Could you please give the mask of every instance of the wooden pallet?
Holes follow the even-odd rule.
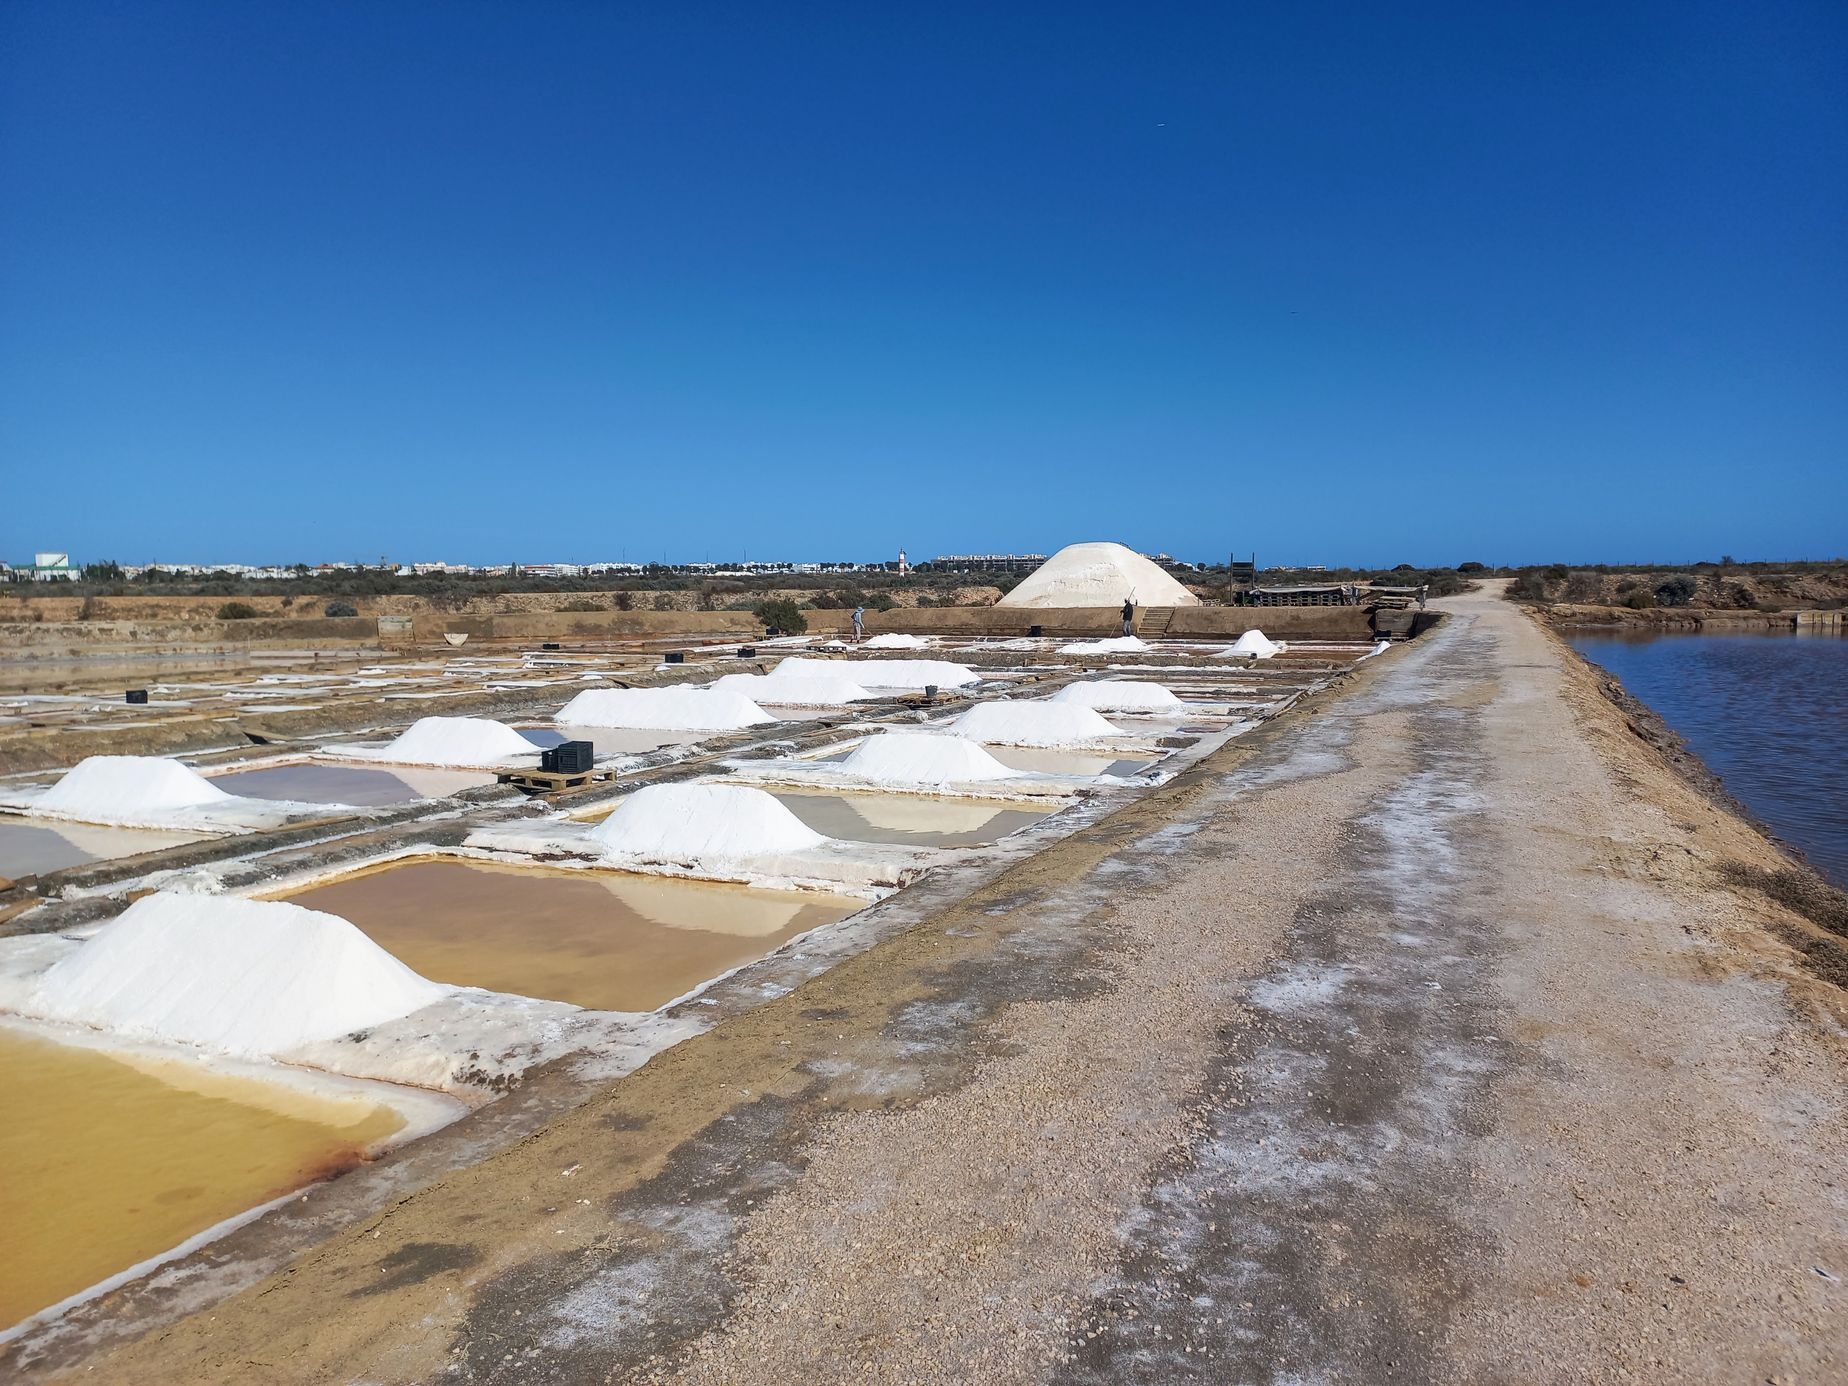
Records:
[[[587,771],[571,773],[536,770],[520,770],[499,772],[496,777],[499,783],[512,785],[528,793],[539,794],[554,794],[615,780],[619,774],[615,769],[594,767]]]

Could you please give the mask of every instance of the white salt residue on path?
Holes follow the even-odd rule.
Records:
[[[570,700],[553,719],[563,725],[686,731],[714,731],[735,730],[776,721],[747,695],[716,687],[710,688],[688,687],[585,690]]]
[[[762,790],[740,785],[702,784],[667,784],[642,787],[630,795],[589,834],[613,855],[691,863],[716,860],[735,861],[770,854],[809,850],[829,840],[803,823],[778,799]]]
[[[491,767],[536,762],[540,749],[509,726],[491,719],[431,716],[420,719],[385,746],[328,746],[321,754],[402,764],[456,767]]]
[[[1270,641],[1258,628],[1247,631],[1230,647],[1220,653],[1224,656],[1244,656],[1259,659],[1268,659],[1288,648],[1287,643]]]
[[[833,707],[872,699],[877,696],[861,685],[842,675],[789,676],[746,674],[723,675],[710,686],[712,690],[749,698],[762,705],[792,707]]]
[[[927,638],[905,633],[884,633],[864,641],[860,648],[869,649],[927,649],[933,642]]]
[[[270,1056],[399,1018],[449,995],[453,989],[418,976],[343,918],[286,903],[158,892],[137,901],[116,920],[48,969],[15,1008],[27,1015],[99,1028],[132,1037],[186,1043],[246,1056]]]
[[[1184,710],[1185,704],[1168,688],[1162,684],[1127,680],[1095,680],[1075,682],[1061,689],[1048,700],[1053,703],[1072,704],[1101,711],[1132,712],[1176,712]]]
[[[783,659],[771,676],[778,679],[799,676],[847,677],[867,688],[920,690],[928,686],[955,689],[980,682],[980,676],[965,666],[947,661],[874,659],[846,661],[817,659],[799,656]]]
[[[992,781],[1016,777],[1019,773],[1001,763],[975,742],[961,737],[926,733],[890,732],[867,738],[841,763],[841,769],[854,776],[883,783],[911,785],[945,785],[961,782]]]
[[[1065,747],[1127,737],[1127,733],[1112,725],[1090,707],[1050,700],[1016,702],[1002,701],[979,703],[967,709],[949,724],[951,733],[977,742],[1034,747]]]
[[[362,812],[349,806],[247,798],[228,793],[190,767],[167,757],[95,756],[78,763],[53,786],[18,789],[0,797],[0,807],[19,809],[31,816],[121,827],[170,828],[211,833],[241,832],[282,825],[294,818]]]
[[[1059,647],[1058,652],[1062,654],[1101,654],[1146,652],[1154,647],[1134,635],[1071,643]]]

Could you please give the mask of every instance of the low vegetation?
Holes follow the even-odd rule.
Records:
[[[801,634],[807,631],[808,623],[801,609],[792,598],[779,598],[759,602],[751,611],[767,630],[774,630],[789,634]]]
[[[230,601],[220,605],[216,612],[216,619],[224,621],[257,619],[261,614],[256,608],[242,601]]]

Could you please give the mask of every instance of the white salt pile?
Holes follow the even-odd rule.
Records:
[[[420,719],[386,746],[368,752],[373,758],[410,764],[445,766],[482,766],[518,758],[537,757],[538,748],[512,728],[491,719],[431,716]]]
[[[162,757],[118,756],[92,756],[77,764],[35,802],[35,810],[50,815],[103,823],[157,820],[173,811],[228,804],[236,798],[181,762]]]
[[[803,823],[779,800],[763,790],[737,785],[709,784],[668,784],[642,787],[629,796],[590,833],[611,855],[690,863],[724,861],[811,850],[829,840]]]
[[[1198,606],[1200,600],[1154,562],[1118,543],[1086,542],[1063,547],[1000,600],[998,606],[1020,608],[1080,608],[1119,607],[1126,599],[1144,607]]]
[[[878,659],[846,661],[793,657],[783,660],[772,674],[773,678],[821,676],[847,677],[867,688],[902,689],[922,689],[926,687],[953,688],[968,686],[980,681],[979,676],[965,666],[947,661]]]
[[[739,729],[776,721],[748,697],[737,692],[695,687],[669,687],[665,688],[584,690],[571,699],[554,718],[554,722],[574,726],[690,731],[719,731]]]
[[[1089,707],[1044,700],[1024,702],[999,701],[975,704],[950,723],[951,731],[970,740],[994,744],[1045,747],[1068,746],[1127,736]]]
[[[1160,684],[1125,680],[1078,681],[1061,689],[1048,700],[1057,703],[1069,703],[1102,711],[1133,712],[1173,712],[1183,710],[1185,705],[1170,689]]]
[[[927,638],[905,633],[885,633],[873,637],[864,642],[861,647],[865,649],[926,649],[932,642]]]
[[[711,689],[751,699],[762,705],[792,707],[832,707],[872,699],[877,696],[852,680],[838,675],[790,676],[748,674],[723,675],[711,685]]]
[[[1285,650],[1288,644],[1270,641],[1260,629],[1247,630],[1231,647],[1221,653],[1225,656],[1244,656],[1260,659],[1268,659]]]
[[[193,1044],[242,1055],[271,1056],[399,1018],[448,995],[452,989],[418,976],[344,919],[287,903],[158,892],[137,901],[97,935],[47,970],[24,1005],[30,1014],[130,1035]]]
[[[1076,642],[1058,647],[1058,652],[1064,654],[1103,654],[1144,652],[1154,647],[1134,635]]]
[[[887,732],[864,740],[842,763],[843,772],[880,783],[911,785],[938,785],[1006,779],[1017,774],[975,743],[960,737],[924,733]]]

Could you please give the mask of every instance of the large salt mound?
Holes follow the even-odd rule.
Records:
[[[799,820],[782,802],[763,790],[737,785],[707,784],[667,784],[642,787],[628,797],[589,834],[615,855],[682,861],[750,858],[812,849],[828,841]]]
[[[224,804],[236,798],[180,762],[162,757],[92,756],[77,764],[37,800],[36,808],[49,814],[93,821],[116,821],[156,816],[165,811]]]
[[[571,699],[553,719],[558,723],[574,726],[650,729],[680,731],[718,731],[739,729],[776,721],[748,697],[737,692],[703,688],[673,687],[665,688],[584,690]]]
[[[1135,636],[1125,636],[1097,640],[1076,642],[1059,647],[1058,652],[1064,654],[1102,654],[1143,652],[1152,649],[1151,645]]]
[[[1093,742],[1127,735],[1088,707],[1044,700],[1021,702],[999,701],[975,704],[950,723],[952,732],[978,742],[1009,745],[1051,747]]]
[[[720,691],[747,697],[765,705],[793,707],[832,707],[872,699],[877,696],[852,680],[838,676],[785,676],[746,674],[723,675],[710,686],[716,692]]]
[[[840,764],[843,771],[865,779],[891,784],[938,785],[1006,779],[1018,774],[973,742],[960,737],[923,733],[888,732],[866,739]]]
[[[870,638],[860,646],[864,649],[925,649],[931,644],[930,640],[916,635],[903,633],[886,633]]]
[[[409,763],[443,766],[480,766],[520,756],[537,756],[538,748],[510,727],[490,719],[433,716],[422,718],[377,753],[379,758]]]
[[[274,1055],[400,1018],[449,994],[452,989],[415,974],[344,919],[291,904],[158,892],[135,902],[117,920],[46,971],[26,1003],[32,1015],[138,1036],[199,1045],[239,1054]]]
[[[1270,641],[1258,628],[1247,631],[1229,648],[1221,653],[1226,656],[1247,656],[1259,659],[1268,659],[1287,648],[1286,643]]]
[[[1016,608],[1080,608],[1119,607],[1127,600],[1146,607],[1198,606],[1200,600],[1156,564],[1118,543],[1093,542],[1070,545],[1062,548],[997,602],[998,606]]]
[[[1185,706],[1172,691],[1161,684],[1121,680],[1098,680],[1072,683],[1053,694],[1049,702],[1074,704],[1094,709],[1125,712],[1176,711]]]
[[[819,660],[800,656],[784,659],[772,674],[772,678],[823,676],[847,677],[867,688],[923,689],[928,686],[943,688],[963,687],[980,681],[980,677],[967,667],[947,661],[878,659],[849,661]]]

